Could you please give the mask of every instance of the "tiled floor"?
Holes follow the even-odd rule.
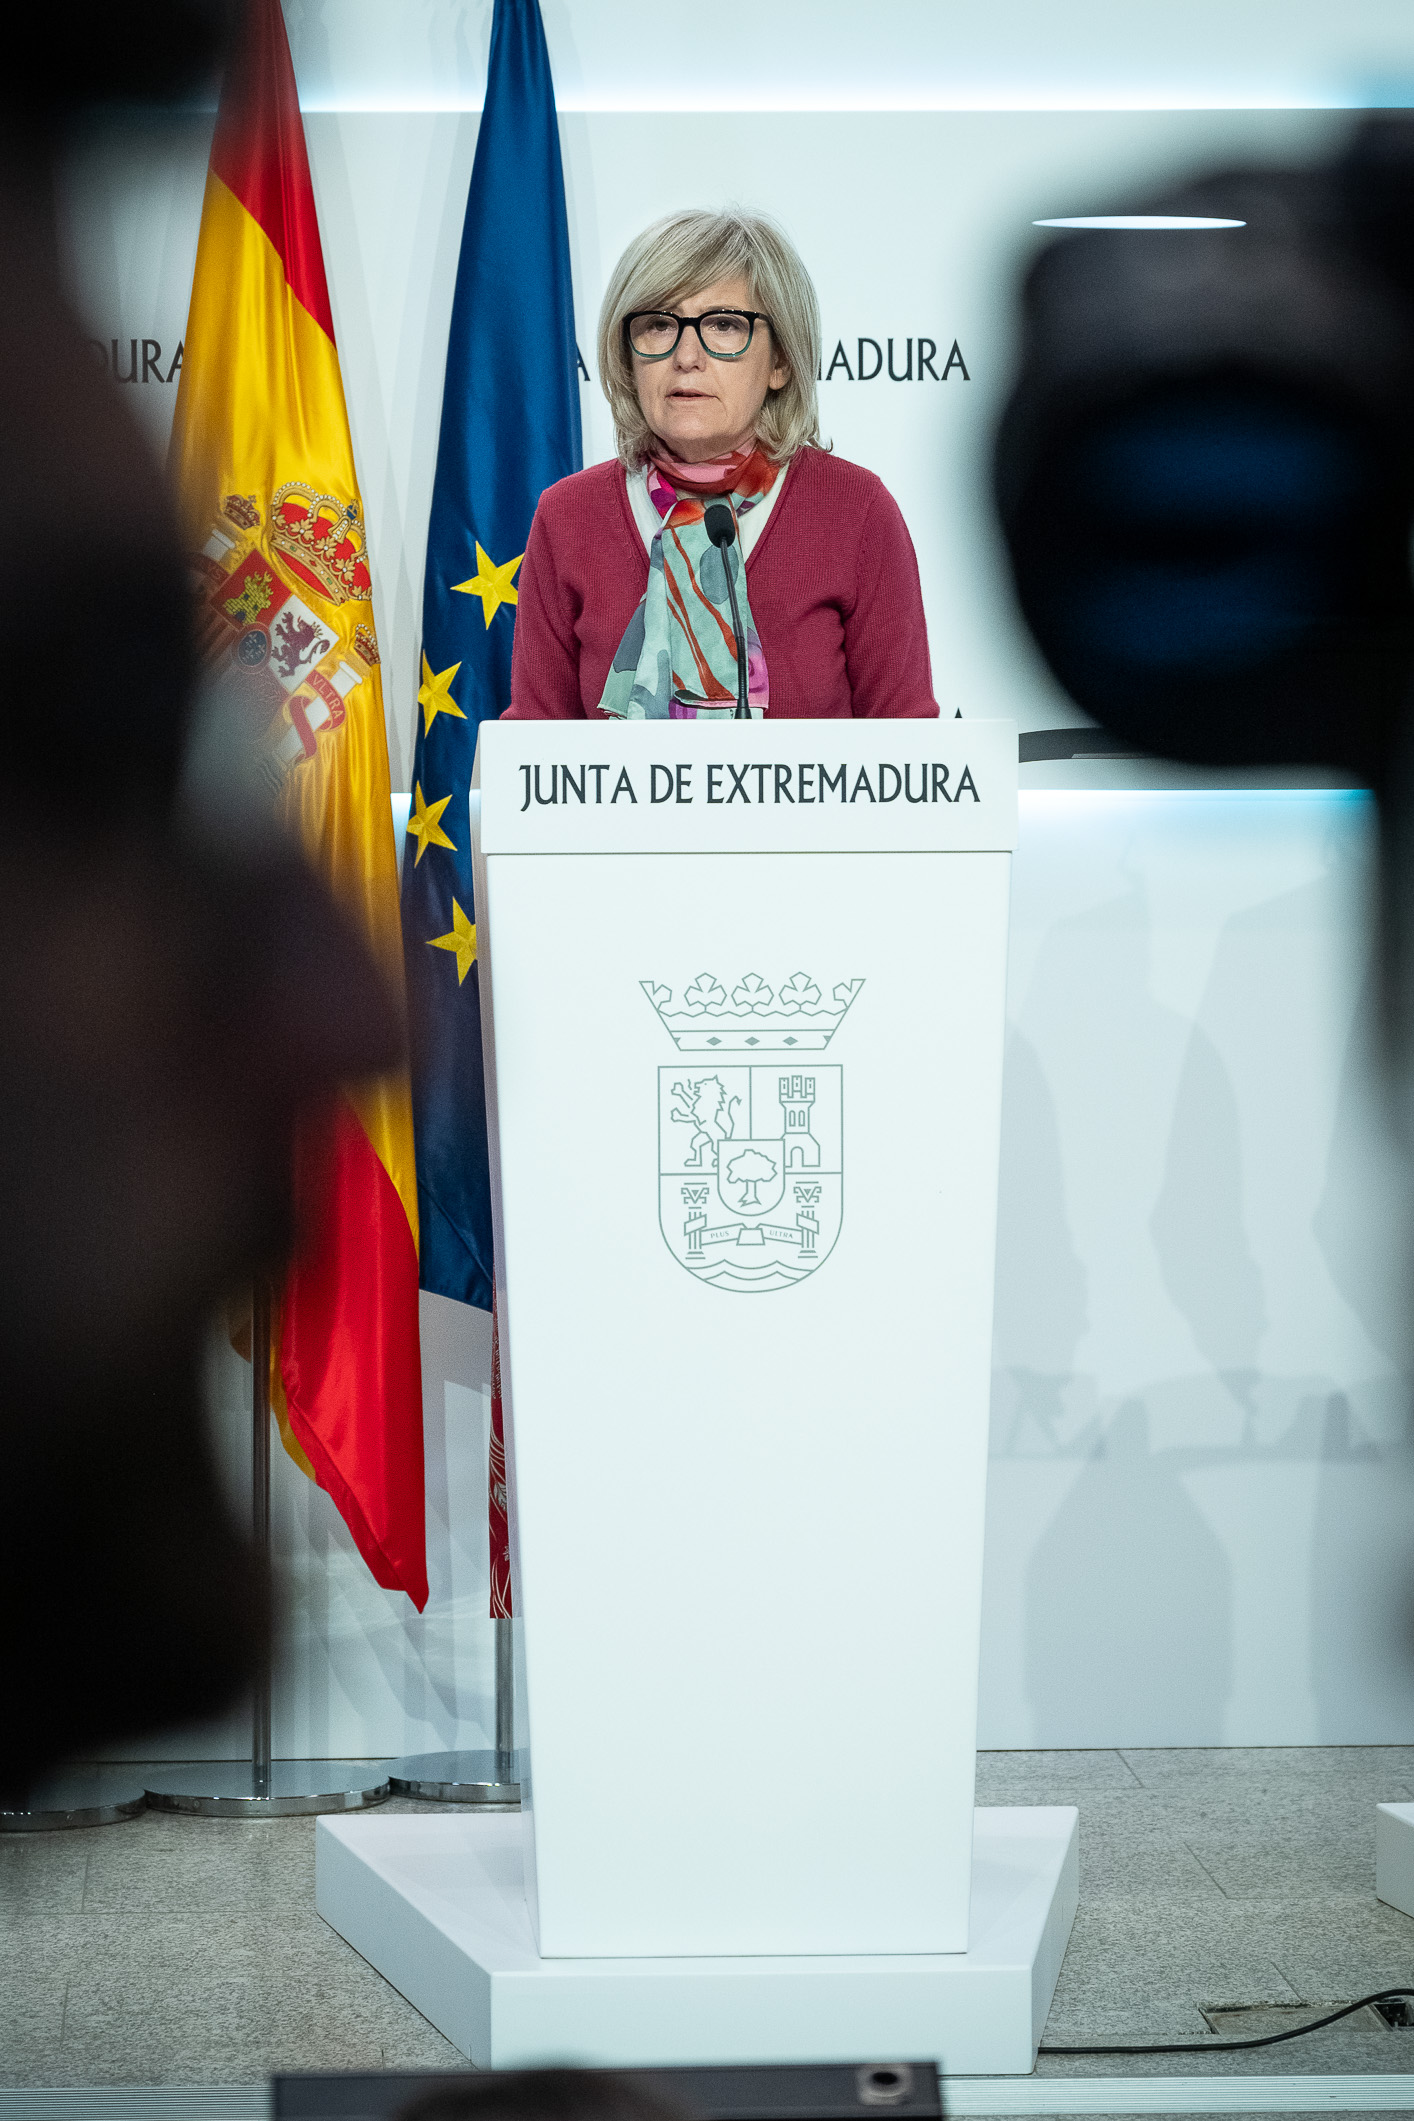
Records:
[[[1374,1896],[1374,1805],[1414,1794],[1414,1747],[983,1754],[979,1759],[978,1803],[1076,1803],[1081,1813],[1081,1899],[1046,2033],[1047,2045],[1155,2042],[1210,2037],[1201,2009],[1268,2004],[1337,2005],[1380,1988],[1414,1984],[1414,1922]],[[1414,2074],[1414,2031],[1395,2033],[1366,2013],[1322,2033],[1247,2054],[1071,2059],[1043,2054],[1037,2069],[1056,2075],[1378,2071]]]
[[[0,1837],[0,2084],[249,2083],[280,2069],[455,2067],[457,2052],[318,1918],[313,1907],[313,1821],[211,1823],[149,1813],[125,1825],[64,1834]],[[1081,1904],[1046,2037],[1059,2045],[1204,2038],[1203,2007],[1341,2003],[1380,1986],[1414,1985],[1414,1921],[1377,1902],[1373,1891],[1374,1804],[1414,1798],[1414,1747],[1262,1751],[1079,1752],[981,1755],[979,1803],[1076,1803],[1081,1813]],[[1389,2032],[1367,2014],[1325,2033],[1251,2054],[1073,2060],[1043,2055],[1039,2069],[1053,2075],[1414,2071],[1414,2033]]]
[[[455,2067],[463,2062],[457,2051],[320,1919],[314,1909],[314,1820],[257,1822],[195,1820],[149,1812],[120,1825],[57,1834],[0,1836],[0,2084],[250,2083],[278,2070]]]

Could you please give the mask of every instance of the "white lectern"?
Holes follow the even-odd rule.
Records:
[[[522,1818],[345,1821],[320,1833],[320,1909],[476,2060],[680,2061],[936,2052],[953,2067],[1029,2068],[1074,1907],[1073,1813],[977,1814],[979,1870],[996,1874],[980,1911],[974,1874],[974,1756],[1009,871],[1016,824],[1016,737],[1006,723],[772,721],[710,724],[492,723],[482,729],[472,807],[517,1612],[523,1616],[529,1775]],[[1014,1992],[985,2045],[987,1949]]]

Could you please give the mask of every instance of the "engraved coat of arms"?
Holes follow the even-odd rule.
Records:
[[[669,1250],[696,1279],[739,1293],[761,1293],[793,1286],[818,1269],[837,1243],[843,1215],[843,1067],[818,1061],[865,983],[857,979],[837,984],[828,1000],[808,974],[797,972],[775,989],[753,972],[729,990],[710,973],[699,974],[675,1001],[672,989],[646,980],[640,983],[683,1059],[658,1071],[659,1222]]]

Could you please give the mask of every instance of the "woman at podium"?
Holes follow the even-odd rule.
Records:
[[[519,573],[510,718],[732,718],[744,700],[755,717],[936,716],[915,550],[897,505],[876,475],[834,456],[820,440],[816,392],[822,340],[815,288],[794,247],[771,222],[751,215],[680,212],[648,228],[624,251],[605,295],[598,331],[599,369],[615,420],[619,457],[557,482],[541,496]],[[730,591],[734,588],[746,655],[743,670]]]

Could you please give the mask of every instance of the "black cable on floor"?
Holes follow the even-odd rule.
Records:
[[[1234,2040],[1198,2039],[1180,2043],[1092,2046],[1053,2045],[1042,2043],[1037,2050],[1039,2055],[1096,2057],[1130,2055],[1159,2055],[1225,2052],[1264,2047],[1298,2038],[1329,2025],[1370,2005],[1388,2000],[1414,1998],[1414,1988],[1393,1988],[1374,1993],[1300,2026],[1282,2032]]]

